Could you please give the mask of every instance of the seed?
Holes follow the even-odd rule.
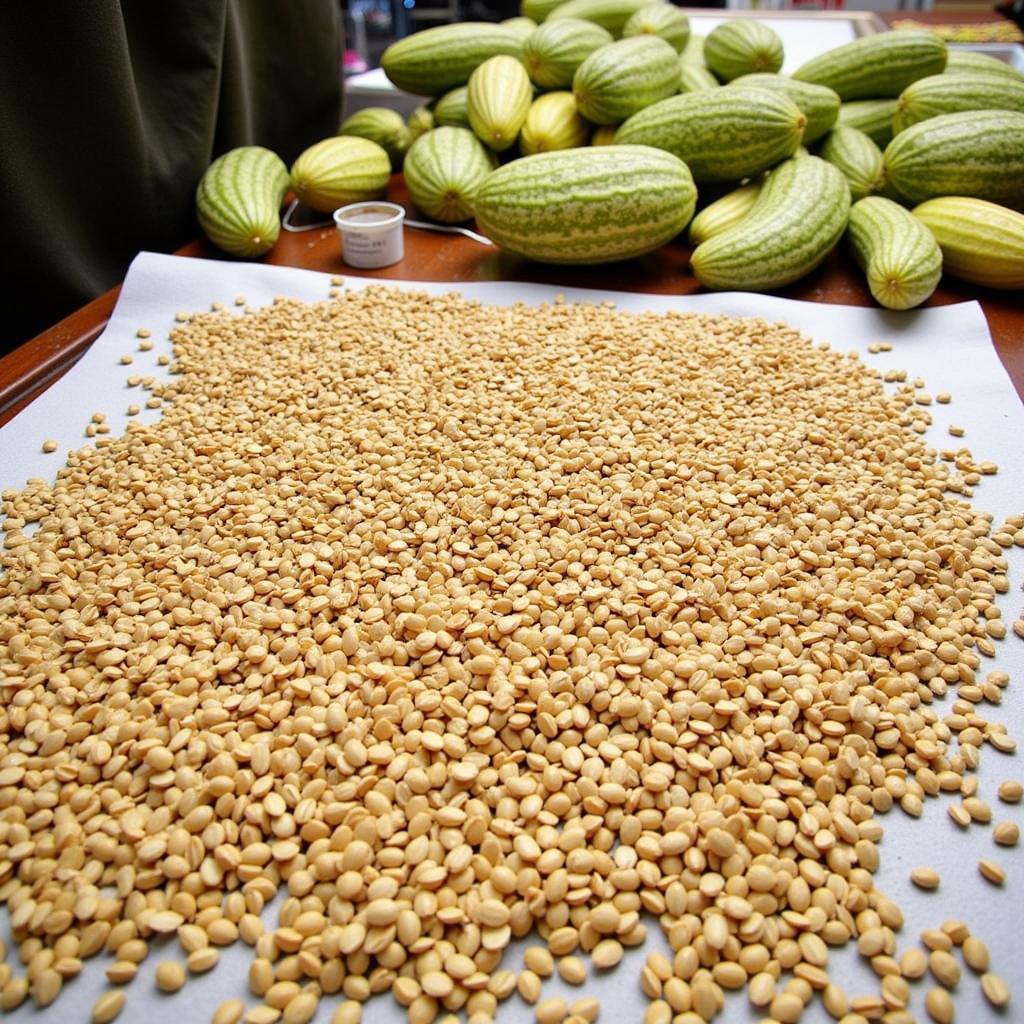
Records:
[[[986,945],[978,938],[971,936],[964,941],[962,948],[962,954],[965,961],[974,971],[981,973],[987,971],[989,964],[989,952]]]
[[[996,863],[987,859],[981,859],[978,864],[979,871],[986,880],[996,885],[1002,885],[1005,880],[1005,871]]]
[[[243,1020],[244,1024],[275,1024],[281,1017],[281,1011],[276,1008],[264,1005],[259,1005],[250,1008],[244,1013]]]
[[[316,995],[311,992],[307,991],[295,996],[284,1009],[282,1017],[283,1024],[306,1024],[313,1019],[317,1010],[319,1001]]]
[[[961,973],[960,966],[951,954],[943,950],[935,950],[929,956],[929,967],[933,975],[939,983],[947,987],[953,987],[958,983]]]
[[[997,844],[1007,846],[1014,846],[1018,844],[1020,833],[1019,827],[1015,822],[1009,821],[1003,821],[996,824],[993,830],[993,839]]]
[[[531,1005],[537,1002],[539,998],[541,990],[541,978],[531,970],[525,970],[520,972],[517,978],[516,986],[520,996],[524,1001]]]
[[[585,997],[571,1003],[569,1007],[569,1011],[571,1015],[581,1018],[589,1024],[592,1024],[598,1019],[600,1011],[600,1004],[598,1000],[592,997]]]
[[[1007,780],[1000,784],[998,791],[999,799],[1007,803],[1016,803],[1020,802],[1024,793],[1024,786],[1019,782],[1015,780]]]
[[[575,928],[567,927],[561,927],[552,932],[548,939],[548,948],[554,956],[561,956],[570,954],[577,948],[579,941],[579,936]]]
[[[57,997],[63,985],[63,979],[59,973],[52,969],[45,969],[38,974],[31,986],[31,996],[38,1007],[44,1007],[50,1005]]]
[[[151,336],[151,332],[148,328],[141,327],[136,330],[136,338],[148,338]]]
[[[117,1018],[124,1007],[126,1000],[125,994],[121,989],[102,994],[93,1004],[91,1014],[92,1024],[107,1024]]]
[[[178,991],[186,982],[186,973],[179,961],[164,961],[158,965],[155,974],[156,985],[162,991],[170,993]]]
[[[57,451],[58,447],[58,442],[51,439],[43,441],[42,448],[43,453],[52,453]]]
[[[982,823],[987,823],[991,820],[992,814],[991,809],[987,803],[979,798],[975,797],[969,797],[963,801],[963,806],[973,820]]]
[[[936,401],[942,404],[948,404],[951,400],[951,395],[947,392],[941,391],[936,396]]]
[[[792,993],[784,992],[775,996],[770,1004],[769,1011],[770,1016],[783,1024],[793,1024],[800,1019],[804,1011],[804,1004],[799,997]]]
[[[220,1004],[215,1011],[212,1020],[212,1024],[239,1024],[245,1009],[245,1003],[240,999],[235,998],[224,1001]]]
[[[564,999],[557,997],[551,997],[538,1004],[535,1011],[535,1021],[539,1024],[561,1024],[568,1012],[568,1006]]]
[[[905,977],[914,980],[923,977],[927,969],[928,963],[927,955],[917,947],[910,947],[900,958],[899,963],[901,974]]]
[[[663,1000],[655,1000],[648,1004],[643,1020],[643,1024],[671,1024],[673,1018],[673,1014],[671,1006]]]
[[[567,983],[571,985],[580,985],[586,980],[587,974],[587,970],[583,961],[577,957],[573,956],[569,956],[561,959],[558,965],[558,971],[561,978]]]
[[[963,437],[965,433],[964,427],[954,425],[950,425],[948,429],[949,434],[955,437]]]
[[[940,877],[934,869],[922,867],[912,869],[910,876],[911,880],[917,887],[930,890],[935,889],[940,885]]]
[[[598,943],[593,950],[591,955],[593,963],[598,969],[605,970],[615,966],[621,961],[624,951],[622,945],[615,939],[605,939]]]
[[[555,970],[554,961],[549,951],[543,947],[537,946],[531,946],[524,951],[524,966],[541,978],[551,977]]]
[[[962,921],[952,919],[942,922],[941,931],[948,936],[954,945],[961,946],[970,937],[970,932],[966,923]]]
[[[982,975],[980,979],[981,988],[985,997],[991,1005],[1000,1009],[1006,1006],[1010,1000],[1010,991],[1006,983],[1000,976],[989,972]]]
[[[930,988],[925,997],[926,1009],[929,1015],[936,1024],[952,1024],[955,1017],[955,1010],[953,1001],[948,992],[942,988]]]
[[[186,959],[186,964],[188,971],[194,974],[203,973],[211,969],[218,963],[220,956],[219,952],[213,947],[206,947],[190,952]]]

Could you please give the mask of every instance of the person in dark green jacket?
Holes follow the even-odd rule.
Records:
[[[0,4],[0,275],[5,302],[0,329],[0,353],[41,331],[120,280],[139,249],[173,250],[197,234],[193,206],[196,183],[213,158],[238,145],[259,144],[276,151],[288,165],[306,146],[337,131],[341,112],[342,18],[337,0],[42,0]]]

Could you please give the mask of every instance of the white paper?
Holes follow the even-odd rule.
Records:
[[[454,291],[490,304],[541,303],[562,293],[569,302],[614,299],[622,310],[677,310],[779,319],[844,351],[859,351],[871,366],[903,369],[924,379],[932,394],[945,390],[954,395],[951,405],[933,405],[930,439],[937,448],[969,446],[977,457],[998,462],[1001,472],[983,480],[973,502],[998,517],[1024,511],[1024,410],[992,345],[984,316],[976,302],[896,314],[875,309],[809,303],[745,293],[674,296],[598,292],[519,283],[451,284],[377,281],[344,274],[346,288],[380,284],[438,294]],[[107,329],[75,367],[0,432],[0,489],[21,487],[32,475],[53,478],[63,454],[44,455],[40,447],[44,438],[57,440],[60,453],[87,443],[82,433],[93,411],[106,412],[113,431],[123,430],[129,403],[144,404],[146,393],[125,386],[128,375],[165,377],[156,357],[171,352],[167,337],[177,311],[205,310],[216,300],[233,309],[236,296],[257,307],[281,295],[312,301],[328,298],[330,275],[267,265],[198,260],[144,253],[134,261]],[[906,924],[899,938],[899,951],[917,943],[919,933],[950,918],[963,918],[992,951],[992,966],[1016,991],[1016,1004],[999,1016],[982,999],[976,977],[966,968],[956,994],[958,1020],[1017,1020],[1024,1004],[1024,958],[1016,947],[1024,901],[1024,853],[993,845],[990,825],[961,832],[947,817],[948,797],[927,801],[922,819],[912,823],[898,810],[880,818],[885,830],[878,884],[905,912]],[[175,942],[157,942],[127,993],[127,1006],[120,1020],[150,1024],[190,1024],[208,1021],[219,1001],[236,996],[254,1004],[245,982],[252,951],[243,946],[224,951],[220,966],[171,998],[157,993],[151,980],[158,962],[180,956]],[[650,921],[647,947],[628,951],[621,966],[574,989],[557,979],[545,983],[543,995],[596,996],[602,1001],[602,1021],[639,1024],[647,1001],[638,988],[638,973],[649,950],[666,948],[656,922]],[[86,1021],[91,1003],[107,986],[102,972],[110,961],[93,959],[50,1009],[40,1012],[26,1005],[9,1017],[18,1022]],[[1014,677],[1001,708],[983,707],[983,715],[1006,722],[1012,734],[1024,742],[1024,703],[1018,693],[1024,661],[1021,642],[1011,636],[986,668],[1004,668]],[[1009,819],[1024,825],[1024,807],[1000,804],[994,792],[1004,778],[1024,779],[1020,756],[1007,757],[985,748],[978,793],[992,805],[995,821]],[[832,973],[852,995],[878,994],[878,981],[849,947],[832,953]],[[1010,551],[1012,590],[1000,603],[1008,623],[1021,615],[1024,551]],[[400,1024],[406,1016],[389,997],[374,999],[363,1016],[367,1024]],[[937,893],[913,889],[907,875],[913,866],[934,866],[943,878]],[[765,1014],[751,1010],[743,993],[730,996],[720,1022],[756,1020]],[[532,1022],[533,1010],[515,996],[500,1007],[498,1020],[505,1024]],[[985,856],[1005,867],[1009,879],[1000,891],[982,880],[975,865]],[[924,1021],[923,995],[934,981],[914,984],[911,1009]],[[137,328],[152,330],[153,351],[138,353]],[[830,1020],[816,999],[802,1019],[816,1023]],[[504,966],[519,969],[523,943],[509,951]],[[325,999],[315,1021],[328,1022],[337,999]],[[868,355],[870,342],[891,342],[891,353]],[[946,428],[954,422],[967,428],[963,440],[950,438]],[[156,420],[160,411],[144,410],[138,419]],[[126,352],[134,356],[130,367],[118,363]],[[12,949],[4,913],[3,935]]]

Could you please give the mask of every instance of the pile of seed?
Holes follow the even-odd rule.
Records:
[[[0,575],[0,888],[24,967],[2,964],[0,1006],[51,1002],[91,955],[109,952],[111,989],[93,1008],[94,1021],[114,1020],[125,1003],[122,989],[158,936],[176,935],[193,974],[214,968],[220,946],[250,944],[252,1004],[227,1000],[215,1024],[305,1024],[330,995],[338,1023],[353,1024],[370,995],[389,991],[416,1024],[458,1011],[483,1024],[514,991],[537,1001],[542,978],[610,968],[646,937],[645,914],[664,928],[673,955],[652,954],[640,980],[652,1024],[709,1022],[740,987],[777,1022],[795,1022],[814,997],[847,1022],[908,1017],[894,937],[901,911],[873,885],[883,813],[896,803],[915,816],[925,796],[965,786],[985,744],[1010,752],[1014,741],[980,712],[1008,681],[980,667],[1005,630],[993,598],[1008,587],[1003,547],[1024,541],[1020,518],[997,528],[963,499],[981,472],[965,449],[944,460],[919,436],[928,415],[913,383],[887,394],[879,373],[780,324],[687,315],[626,315],[601,306],[489,307],[461,299],[371,288],[316,305],[280,300],[264,310],[179,317],[172,383],[151,385],[164,417],[70,454],[56,481],[4,493],[6,539]],[[829,950],[853,939],[884,981],[879,992],[849,999],[828,977]],[[540,999],[541,1024],[594,1021],[597,1004]],[[500,965],[506,946],[535,929],[541,940],[520,977]],[[156,985],[169,993],[187,982],[179,967],[161,965]],[[283,890],[276,924],[260,913]],[[948,710],[933,703],[951,688],[959,695]]]

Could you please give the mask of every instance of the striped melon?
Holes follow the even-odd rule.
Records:
[[[566,0],[521,0],[520,9],[521,15],[530,19],[538,24],[544,23],[553,10],[562,4]]]
[[[679,93],[698,92],[719,87],[720,83],[705,67],[696,65],[681,58],[680,63],[680,78]]]
[[[750,19],[738,19],[723,23],[711,31],[704,44],[704,59],[708,68],[724,83],[744,75],[757,72],[778,72],[784,61],[784,51],[781,39],[771,28],[758,21]]]
[[[985,200],[952,196],[928,200],[914,209],[912,214],[930,229],[942,250],[944,271],[971,283],[997,289],[1024,290],[1024,215]]]
[[[667,150],[686,162],[698,184],[718,182],[736,182],[759,173],[791,155],[800,144],[805,118],[793,102],[780,93],[737,86],[674,96],[639,112],[624,123],[616,135],[616,142],[655,146]]]
[[[615,140],[615,134],[617,130],[617,126],[598,126],[593,129],[590,139],[590,146],[601,146],[614,144]]]
[[[827,135],[818,154],[841,171],[849,184],[852,199],[856,201],[874,193],[882,191],[885,182],[882,152],[868,136],[857,129],[839,126]]]
[[[704,68],[706,64],[704,59],[703,48],[706,40],[705,37],[691,32],[689,36],[686,44],[680,54],[680,59],[684,62]]]
[[[410,144],[423,134],[432,129],[436,125],[431,107],[426,105],[417,108],[410,114],[407,123],[410,135]]]
[[[868,135],[879,147],[884,148],[893,138],[893,123],[897,102],[895,98],[878,99],[855,101],[841,104],[836,123],[841,126],[856,128]]]
[[[939,115],[970,110],[1009,110],[1024,112],[1024,76],[1019,80],[988,75],[960,74],[943,73],[921,79],[907,87],[898,99],[893,125],[895,135],[916,123]]]
[[[608,31],[593,23],[577,19],[566,18],[546,23],[533,32],[524,43],[521,59],[532,81],[539,87],[549,89],[563,89],[571,86],[576,69],[591,53],[613,42],[613,38]]]
[[[202,176],[196,191],[196,212],[202,230],[214,245],[232,255],[250,257],[261,255],[273,247],[279,235],[281,201],[288,185],[288,173],[284,164],[276,154],[262,147],[248,146],[231,150],[214,161]]]
[[[651,0],[567,0],[565,4],[560,4],[549,16],[549,21],[570,17],[593,22],[608,30],[614,37],[620,37],[625,24],[633,14],[650,4]]]
[[[505,165],[489,176],[476,197],[476,216],[479,227],[503,248],[541,262],[579,264],[603,263],[630,258],[656,249],[683,230],[693,214],[697,194],[687,166],[670,154],[646,147],[613,145],[536,154]]]
[[[580,114],[596,124],[612,124],[620,122],[646,107],[675,93],[678,87],[680,70],[678,57],[674,49],[661,38],[645,35],[621,40],[594,52],[583,61],[573,77],[573,91]]]
[[[736,225],[749,214],[755,204],[763,186],[763,180],[758,178],[735,189],[706,207],[696,215],[690,225],[688,235],[692,244],[697,245]]]
[[[741,76],[729,84],[766,89],[782,93],[795,103],[807,119],[803,135],[803,144],[808,145],[820,138],[833,126],[838,116],[840,104],[838,95],[826,87],[798,81],[783,75],[767,73],[757,73]]]
[[[902,198],[914,204],[938,196],[965,196],[984,199],[1014,208],[1024,207],[1024,113],[1005,111],[969,111],[938,116],[914,125],[895,137],[885,150],[884,163],[888,181]]]
[[[531,106],[522,128],[520,142],[523,153],[529,155],[540,152],[578,148],[586,144],[592,127],[579,115],[573,94],[563,91],[556,91],[539,96]]]
[[[532,100],[532,87],[525,69],[517,59],[503,55],[490,58],[478,67],[470,78],[467,97],[467,110],[471,127],[478,137],[496,151],[503,151],[514,145],[524,122]]]
[[[870,291],[878,303],[889,309],[904,310],[918,306],[934,293],[942,274],[942,254],[935,238],[927,227],[899,204],[880,196],[871,196],[854,203],[850,210],[847,232],[856,260],[865,273]]]
[[[294,162],[291,169],[291,188],[302,203],[320,212],[330,212],[345,204],[379,198],[387,186],[391,171],[391,165],[387,154],[381,146],[367,139],[351,136],[337,136],[322,141],[306,149]]]
[[[753,209],[733,227],[714,236],[697,247],[691,259],[695,275],[702,284],[712,289],[761,290],[782,287],[809,273],[821,263],[838,241],[846,227],[850,203],[849,188],[841,173],[829,163],[813,156],[797,156],[781,164],[769,174]]]
[[[523,41],[538,27],[538,23],[529,17],[522,16],[509,18],[499,22],[504,27],[510,29],[516,32]]]
[[[657,2],[643,8],[630,17],[622,31],[623,39],[643,34],[653,35],[665,40],[679,53],[685,48],[690,32],[689,19],[683,11],[669,3]]]
[[[437,96],[466,83],[474,69],[490,57],[497,55],[519,56],[524,39],[514,28],[483,22],[461,22],[427,29],[401,39],[389,46],[383,53],[381,65],[387,76],[399,89],[420,95]]]
[[[465,221],[473,215],[473,201],[484,181],[493,169],[493,158],[473,133],[464,128],[444,126],[430,131],[417,140],[408,151],[404,172],[410,195],[416,206],[432,219],[447,223]]]
[[[468,86],[461,86],[450,91],[436,101],[433,110],[434,121],[436,125],[441,126],[470,127],[468,112]]]
[[[385,149],[391,161],[392,168],[396,170],[400,168],[406,151],[411,141],[410,132],[401,114],[388,108],[378,107],[369,107],[359,111],[347,118],[340,126],[338,134],[344,136],[357,136],[371,140]]]
[[[952,46],[949,50],[946,71],[952,74],[959,74],[964,73],[989,75],[1019,81],[1024,79],[1024,74],[1005,62],[989,55]]]
[[[796,79],[826,86],[834,90],[844,102],[858,99],[896,97],[909,85],[917,79],[942,72],[946,64],[947,54],[946,43],[928,30],[898,30],[863,37],[833,49],[805,63],[792,75]]]

